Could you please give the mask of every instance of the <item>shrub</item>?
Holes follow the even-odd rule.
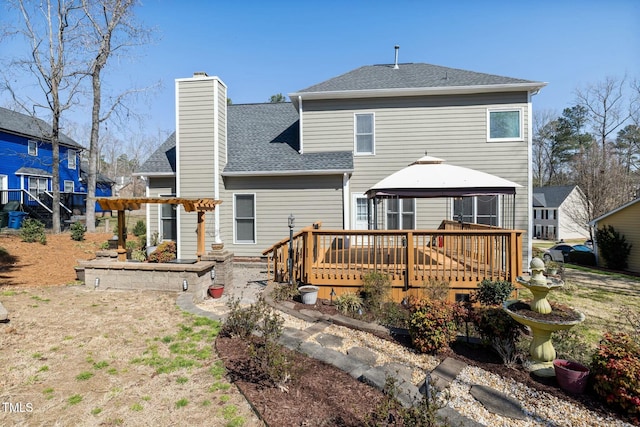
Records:
[[[133,232],[134,236],[138,237],[146,234],[146,226],[144,221],[142,220],[138,220],[135,225],[132,232]]]
[[[626,269],[628,265],[628,258],[630,254],[632,245],[626,241],[625,236],[616,231],[613,226],[608,225],[596,231],[596,240],[602,256],[605,261],[606,266],[611,269],[618,270]]]
[[[378,313],[382,307],[383,303],[388,300],[391,289],[390,279],[387,275],[374,271],[364,274],[363,281],[363,286],[361,291],[364,307],[374,313]]]
[[[20,229],[20,234],[23,242],[27,242],[30,243],[34,242],[38,242],[44,245],[47,243],[46,239],[44,223],[32,218],[28,218],[23,221],[21,231]]]
[[[514,289],[514,285],[508,281],[493,281],[486,279],[478,284],[478,289],[474,294],[474,300],[485,306],[498,305],[502,305],[509,297]]]
[[[149,257],[148,260],[150,262],[159,262],[157,263],[167,262],[176,259],[176,255],[177,251],[175,242],[171,241],[163,241],[157,248]]]
[[[146,251],[140,249],[136,249],[132,251],[131,259],[135,261],[143,262],[146,261]]]
[[[592,252],[575,251],[571,251],[568,255],[568,262],[575,264],[593,266],[597,265],[596,264],[595,254]]]
[[[423,291],[426,297],[430,299],[438,299],[443,300],[447,299],[449,292],[449,283],[445,282],[439,282],[432,279],[423,285]]]
[[[425,298],[421,299],[410,297],[409,302],[411,314],[409,325],[409,333],[414,347],[418,350],[424,353],[433,353],[440,350],[455,340],[457,331],[457,325],[461,323],[466,314],[466,310],[461,304],[455,303],[451,303],[441,300],[433,300]]]
[[[77,241],[83,241],[86,229],[85,225],[78,221],[72,224],[70,228],[71,238],[72,240]]]
[[[362,309],[363,305],[363,299],[354,293],[352,292],[345,292],[336,298],[335,302],[336,308],[342,313],[346,315],[351,315],[356,314]]]
[[[301,294],[298,290],[297,285],[293,284],[283,284],[275,287],[271,294],[273,298],[276,302],[291,300]]]
[[[501,307],[493,306],[485,307],[475,308],[471,317],[474,324],[483,341],[491,345],[501,357],[504,365],[511,365],[516,362],[518,354],[517,347],[518,342],[524,327],[509,316]]]
[[[636,422],[640,421],[640,344],[632,339],[627,333],[605,333],[605,334],[592,358],[591,370],[593,377],[593,390],[609,404],[623,410]]]

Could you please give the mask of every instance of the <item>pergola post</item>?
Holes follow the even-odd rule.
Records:
[[[196,255],[199,262],[205,253],[205,211],[198,210],[197,213],[197,226],[196,230],[197,236],[197,248]]]
[[[117,259],[120,262],[126,262],[126,229],[125,222],[126,218],[125,215],[125,211],[118,209],[118,236]]]

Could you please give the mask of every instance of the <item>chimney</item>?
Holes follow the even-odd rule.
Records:
[[[398,55],[400,46],[399,45],[395,45],[395,56],[394,69],[398,69],[399,68],[398,63]]]
[[[201,78],[208,77],[207,73],[202,71],[198,71],[193,73],[193,78]]]

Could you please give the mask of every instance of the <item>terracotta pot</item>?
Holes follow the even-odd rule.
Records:
[[[590,372],[587,367],[579,363],[557,358],[553,363],[557,381],[561,389],[572,394],[579,394],[583,393],[586,387],[588,378]]]
[[[216,299],[221,297],[223,293],[224,289],[224,286],[220,285],[213,285],[208,288],[209,295],[211,296],[211,297]]]

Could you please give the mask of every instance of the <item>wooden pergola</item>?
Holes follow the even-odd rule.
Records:
[[[96,200],[104,210],[116,210],[118,213],[118,238],[117,259],[122,262],[126,261],[125,232],[125,212],[140,209],[142,204],[163,204],[182,205],[186,212],[197,212],[197,251],[196,253],[198,262],[205,253],[205,212],[215,210],[216,205],[222,203],[222,201],[209,198],[189,198],[167,197],[152,198],[148,197],[140,198],[98,198]]]

